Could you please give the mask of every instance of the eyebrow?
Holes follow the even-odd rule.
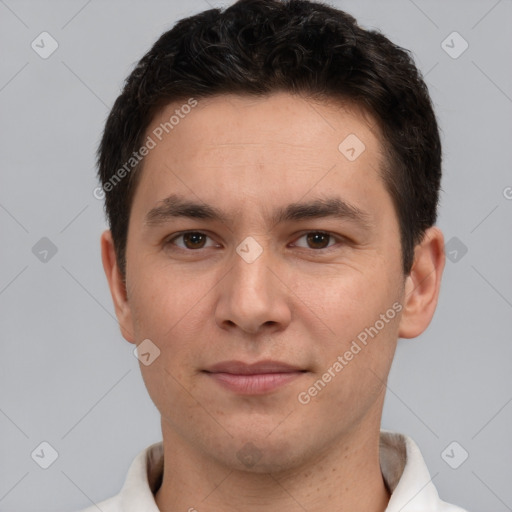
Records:
[[[372,226],[371,215],[356,206],[345,201],[338,197],[327,197],[305,202],[297,202],[279,208],[272,213],[270,220],[272,225],[292,221],[298,221],[307,219],[332,217],[357,223],[367,230]],[[149,227],[157,227],[175,218],[181,218],[204,219],[210,221],[219,221],[225,224],[231,223],[236,216],[226,214],[221,209],[205,203],[194,202],[176,194],[172,194],[160,202],[145,215],[145,224]]]

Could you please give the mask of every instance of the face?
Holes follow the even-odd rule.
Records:
[[[161,414],[163,431],[196,453],[232,467],[242,467],[250,459],[259,461],[252,471],[269,471],[297,465],[358,430],[379,428],[385,384],[399,335],[404,294],[399,227],[394,207],[379,172],[382,162],[380,136],[370,118],[351,108],[318,103],[281,92],[264,98],[221,96],[202,100],[166,134],[161,128],[182,104],[171,104],[156,116],[147,132],[157,144],[147,154],[132,205],[127,241],[126,303],[116,309],[126,338],[136,344],[148,339],[161,351],[151,364],[139,366],[150,395]]]

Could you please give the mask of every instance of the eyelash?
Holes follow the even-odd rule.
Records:
[[[196,252],[209,247],[201,247],[197,249],[191,249],[178,246],[172,242],[188,234],[198,234],[203,235],[211,239],[211,238],[208,234],[201,231],[185,231],[174,235],[170,238],[166,239],[163,246],[173,246],[181,250],[189,252]],[[300,237],[295,240],[299,240],[304,237],[310,234],[317,234],[329,236],[332,239],[339,244],[339,243],[344,241],[344,237],[338,236],[326,231],[322,231],[314,230],[305,232],[299,236]],[[299,249],[303,249],[310,250],[315,252],[326,251],[338,245],[335,243],[326,247],[318,249],[303,247],[299,247]]]

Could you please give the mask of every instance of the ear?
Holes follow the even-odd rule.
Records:
[[[440,288],[441,279],[445,264],[444,237],[440,229],[434,226],[428,229],[425,233],[422,242],[415,247],[414,262],[410,273],[407,277],[405,285],[404,306],[399,327],[399,338],[413,338],[418,336],[427,328],[430,323],[437,305]]]
[[[132,317],[130,308],[127,297],[126,287],[117,263],[116,254],[111,232],[110,230],[105,230],[101,237],[101,249],[103,266],[108,282],[115,309],[116,316],[118,320],[123,337],[130,343],[136,343],[133,333]]]

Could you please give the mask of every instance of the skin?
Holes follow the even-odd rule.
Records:
[[[379,173],[382,157],[380,134],[373,119],[354,107],[305,99],[285,93],[276,93],[264,98],[224,95],[202,100],[145,158],[144,167],[133,201],[128,230],[126,286],[120,275],[109,230],[102,234],[102,259],[123,336],[134,345],[148,338],[160,349],[160,356],[149,366],[139,365],[149,393],[160,413],[165,454],[163,484],[154,498],[160,510],[236,511],[385,511],[389,498],[379,467],[379,432],[386,382],[399,337],[412,339],[426,329],[436,308],[444,262],[443,235],[437,227],[431,227],[415,250],[414,266],[409,276],[403,276],[398,222],[391,198]],[[233,359],[251,363],[265,359],[280,360],[307,370],[291,382],[264,395],[244,396],[223,388],[202,370],[222,361]],[[337,196],[367,213],[366,228],[351,220],[328,217],[272,223],[269,217],[274,210],[294,202]],[[308,390],[349,347],[357,335],[373,324],[397,301],[403,308],[306,406],[297,401],[298,393]],[[174,217],[158,226],[148,226],[144,216],[172,193],[219,208],[232,217],[223,221]],[[337,147],[350,134],[356,134],[366,148],[355,161],[349,161]],[[235,250],[248,235],[255,239],[264,252],[249,264]],[[182,103],[169,104],[154,119],[147,133],[168,119]],[[184,230],[206,233],[201,249],[178,235]],[[334,235],[324,243],[311,243],[306,234],[321,231]],[[249,467],[238,454],[245,447],[258,461]]]

